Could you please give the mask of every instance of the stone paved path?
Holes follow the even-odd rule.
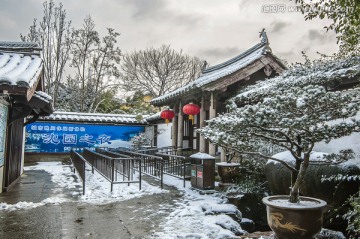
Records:
[[[82,204],[74,202],[68,202],[57,205],[46,205],[30,209],[24,209],[12,211],[8,211],[4,210],[0,211],[0,238],[5,239],[19,239],[24,238],[28,239],[73,238],[119,238],[123,239],[132,238],[148,238],[154,230],[158,228],[164,217],[170,213],[174,204],[177,200],[181,200],[182,194],[174,188],[164,186],[169,192],[160,194],[148,195],[125,201],[103,205]],[[0,194],[0,202],[4,202],[10,204],[14,204],[22,201],[33,202],[40,202],[44,199],[53,196],[53,189],[58,186],[53,184],[50,179],[52,177],[46,172],[38,170],[33,170],[24,172],[21,178],[12,189],[8,192]],[[68,192],[62,192],[70,197],[74,197]]]

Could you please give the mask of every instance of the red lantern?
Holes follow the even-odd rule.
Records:
[[[175,114],[172,110],[165,110],[161,112],[160,116],[163,120],[164,118],[167,125],[170,121],[170,120],[174,118]]]
[[[196,115],[200,113],[200,107],[198,105],[191,103],[188,104],[183,107],[183,112],[188,115],[189,115],[189,119],[193,121],[191,122],[194,123],[194,115]]]

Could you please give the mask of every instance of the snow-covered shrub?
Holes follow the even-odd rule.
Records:
[[[348,234],[351,239],[359,238],[360,236],[360,194],[356,193],[355,195],[350,196],[347,200],[342,206],[342,207],[346,209],[346,213],[341,213],[341,207],[339,208],[335,208],[334,210],[338,217],[339,216],[340,216],[347,221],[347,226],[346,230]],[[333,181],[339,183],[339,184],[344,182],[355,181],[359,181],[360,179],[360,175],[346,175],[339,174],[328,177],[322,177],[321,181]]]
[[[348,202],[351,208],[347,213],[343,215],[343,218],[347,220],[348,224],[347,229],[347,231],[352,239],[359,238],[360,236],[360,195],[356,195],[358,196],[354,196],[349,199]]]
[[[140,134],[135,136],[132,138],[131,138],[130,142],[132,145],[132,149],[134,149],[136,151],[140,150],[142,146],[145,146],[150,145],[150,141],[146,134],[144,133],[140,133]]]
[[[359,109],[359,87],[349,91],[332,91],[337,85],[345,81],[354,81],[359,80],[360,72],[360,57],[354,57],[343,60],[336,60],[325,63],[314,64],[308,67],[301,66],[290,70],[282,76],[268,80],[247,88],[232,100],[228,106],[229,112],[207,121],[207,126],[199,130],[204,137],[219,146],[233,150],[242,155],[255,155],[280,162],[292,172],[292,186],[290,192],[290,202],[299,202],[299,189],[310,161],[310,154],[316,142],[325,141],[324,142],[360,131],[360,119],[355,117]],[[261,151],[258,141],[277,146],[290,153],[296,160],[295,166]],[[333,161],[328,163],[338,163]]]
[[[241,194],[246,193],[258,193],[260,194],[267,193],[269,190],[266,183],[265,168],[266,160],[261,160],[261,158],[257,158],[258,160],[255,159],[256,156],[250,156],[242,157],[239,162],[241,166],[239,169],[239,173],[235,180],[234,185],[230,186],[226,191],[226,193],[231,193],[229,192]]]

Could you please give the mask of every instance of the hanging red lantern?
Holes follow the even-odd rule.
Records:
[[[188,115],[189,115],[189,119],[194,123],[194,115],[196,115],[200,113],[200,107],[198,105],[191,103],[187,104],[183,107],[183,112]]]
[[[160,116],[163,120],[164,118],[167,125],[169,123],[171,119],[173,119],[175,115],[174,111],[167,109],[168,110],[163,110],[160,114]]]

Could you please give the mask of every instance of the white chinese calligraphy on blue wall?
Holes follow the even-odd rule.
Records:
[[[93,150],[97,147],[130,147],[130,143],[129,140],[136,135],[145,131],[145,126],[115,125],[82,124],[47,122],[35,122],[37,123],[30,124],[26,126],[26,135],[25,152],[69,152],[73,148],[79,150],[82,148],[88,148]]]

